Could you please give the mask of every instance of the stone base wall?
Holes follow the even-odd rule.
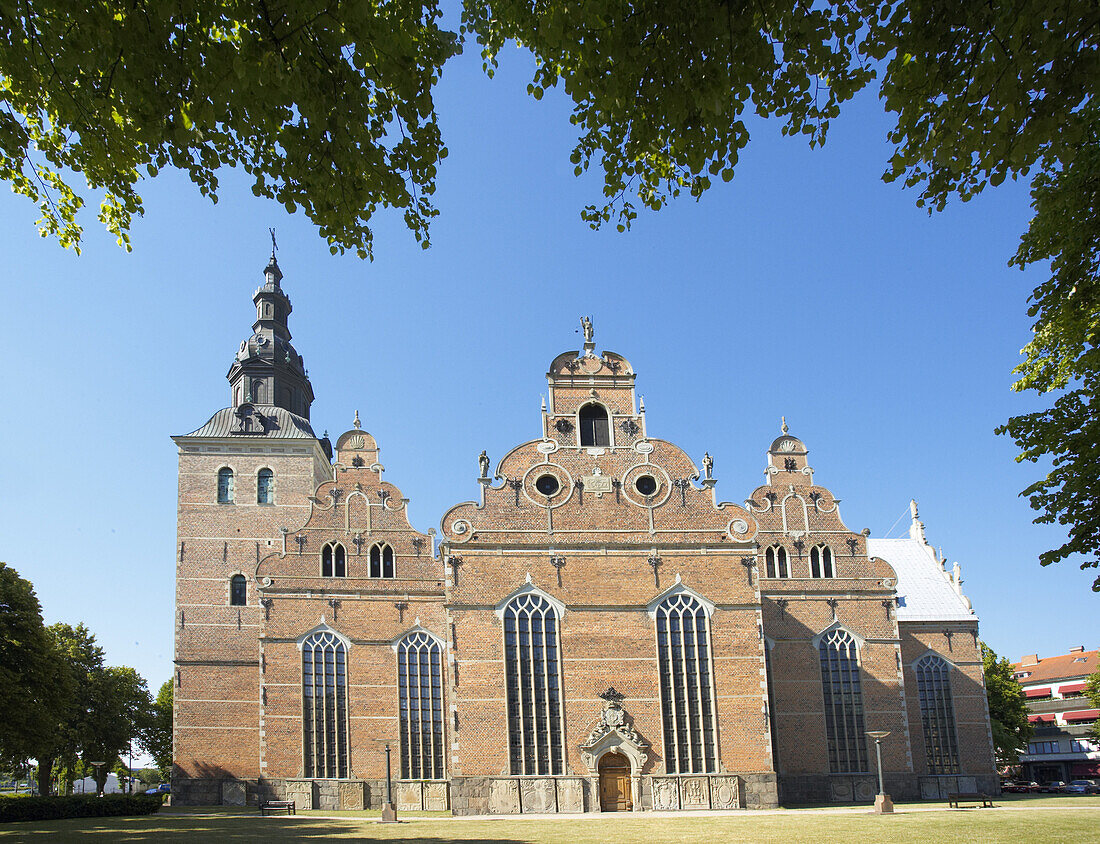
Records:
[[[214,805],[253,806],[272,800],[294,800],[298,809],[356,810],[381,810],[385,796],[385,780],[347,780],[274,778],[255,780],[175,777],[172,783],[172,804],[181,806]],[[442,781],[393,781],[392,794],[399,811],[447,811],[450,807],[449,783]]]
[[[877,775],[779,775],[779,798],[783,806],[824,803],[873,803],[878,790]],[[904,774],[886,773],[884,777],[884,790],[895,800],[943,800],[953,793],[981,793],[995,795],[1000,793],[999,779],[995,775],[921,776]]]

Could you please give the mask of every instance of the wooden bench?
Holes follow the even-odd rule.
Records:
[[[978,793],[954,793],[948,795],[949,799],[949,808],[960,808],[959,803],[978,803],[982,807],[989,807],[993,809],[994,805],[991,797],[987,795]]]
[[[261,817],[270,812],[286,811],[287,815],[296,815],[295,802],[290,800],[273,800],[275,801],[261,802],[259,806]]]

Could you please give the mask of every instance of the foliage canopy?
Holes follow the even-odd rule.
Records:
[[[1032,734],[1032,728],[1028,720],[1028,712],[1023,691],[1014,677],[1011,663],[1005,658],[998,658],[997,654],[983,642],[981,646],[983,663],[983,668],[994,748],[998,767],[1019,764],[1019,754],[1026,746]]]

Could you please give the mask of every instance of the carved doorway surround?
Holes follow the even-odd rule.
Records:
[[[631,774],[631,762],[624,756],[617,753],[605,753],[598,764],[600,807],[602,812],[629,811],[633,809]]]

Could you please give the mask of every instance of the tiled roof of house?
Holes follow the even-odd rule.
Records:
[[[1027,686],[1039,683],[1047,683],[1058,680],[1067,680],[1082,677],[1086,677],[1096,671],[1100,665],[1100,652],[1095,649],[1089,651],[1082,651],[1038,659],[1037,663],[1032,663],[1026,658],[1012,665],[1013,672],[1029,672],[1029,676],[1017,678],[1021,685]]]

